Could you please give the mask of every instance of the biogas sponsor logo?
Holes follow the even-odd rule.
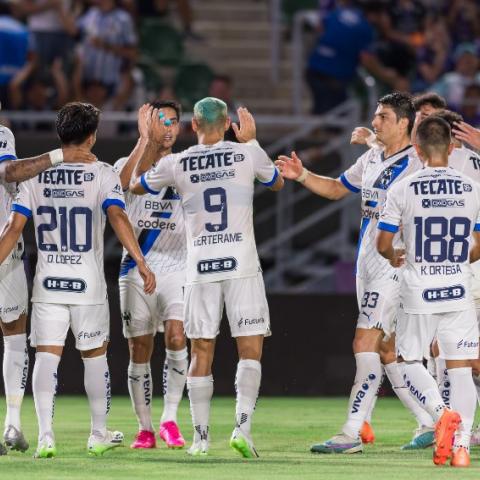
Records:
[[[232,170],[219,171],[196,174],[190,175],[190,179],[191,183],[200,183],[218,180],[231,179],[235,177],[235,169],[230,169]]]
[[[425,208],[463,208],[465,205],[465,199],[446,198],[441,199],[422,199],[422,207]]]
[[[62,189],[56,189],[44,188],[43,192],[44,198],[84,198],[84,190]]]

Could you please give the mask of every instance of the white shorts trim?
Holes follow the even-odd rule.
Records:
[[[28,294],[27,281],[24,269],[23,261],[19,259],[12,259],[7,265],[0,265],[0,319],[5,323],[10,323],[17,320],[23,314],[28,314]]]
[[[143,290],[143,281],[140,276],[137,269],[132,269],[128,274],[119,278],[120,303],[123,327],[123,333],[126,338],[136,337],[164,331],[164,322],[168,320],[184,321],[184,311],[183,290],[185,282],[185,270],[167,273],[156,272],[157,290],[153,295],[146,295]]]
[[[109,315],[108,300],[104,304],[94,305],[69,305],[42,303],[33,303],[32,309],[30,343],[32,347],[47,345],[63,346],[70,327],[75,337],[76,348],[81,351],[94,349],[102,346],[104,342],[109,340]]]
[[[250,277],[230,279],[217,282],[191,284],[185,287],[185,332],[187,337],[193,339],[199,338],[212,339],[218,335],[224,307],[225,306],[232,337],[260,335],[271,336],[269,311],[262,274],[260,271],[256,276]]]
[[[435,337],[438,343],[441,358],[448,360],[456,360],[477,359],[479,354],[479,332],[475,308],[468,309],[468,310],[444,313],[420,314],[409,314],[400,308],[398,318],[396,344],[398,355],[407,361],[419,361],[430,356],[430,346]]]

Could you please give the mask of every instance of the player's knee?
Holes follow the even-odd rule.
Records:
[[[165,335],[165,344],[167,349],[176,350],[180,350],[186,347],[186,340],[183,331],[174,330],[169,332],[168,335]]]
[[[135,363],[145,363],[150,361],[151,349],[151,340],[140,337],[129,339],[130,359]]]
[[[381,350],[380,353],[380,357],[382,364],[386,365],[394,362],[398,359],[394,351],[390,351]]]

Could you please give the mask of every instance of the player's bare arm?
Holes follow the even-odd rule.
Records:
[[[144,281],[144,290],[146,294],[153,294],[156,287],[156,282],[154,273],[149,268],[147,265],[127,215],[123,209],[117,206],[113,205],[107,209],[107,215],[110,223],[117,237],[121,243],[128,252],[137,265],[139,273]]]
[[[472,236],[473,244],[471,248],[469,257],[470,259],[470,263],[473,263],[480,259],[480,232],[474,231]]]
[[[465,122],[455,122],[455,128],[452,129],[452,132],[455,138],[470,145],[474,148],[478,150],[480,149],[480,130],[475,128],[467,123]]]
[[[404,264],[405,260],[405,249],[395,249],[393,246],[394,233],[382,230],[379,230],[377,237],[377,245],[376,243],[377,250],[382,256],[388,260],[393,267],[398,268]]]
[[[134,169],[144,153],[149,140],[148,129],[149,127],[147,119],[147,115],[151,115],[151,108],[148,104],[144,104],[138,111],[138,125],[139,137],[137,143],[129,156],[127,161],[123,166],[119,172],[122,187],[124,190],[128,189]]]
[[[281,155],[275,163],[279,170],[282,177],[288,179],[297,181],[303,184],[309,190],[318,195],[331,200],[339,200],[351,192],[344,186],[340,180],[328,177],[317,175],[304,168],[301,160],[297,155],[293,151],[291,157]]]
[[[0,264],[4,262],[4,261],[15,247],[21,235],[28,218],[21,214],[13,212],[10,216],[7,223],[4,228],[0,236]]]
[[[6,182],[21,182],[34,177],[43,171],[61,162],[63,156],[63,162],[68,163],[90,163],[96,161],[96,157],[91,153],[76,147],[70,147],[61,149],[38,156],[25,159],[15,160],[10,160],[0,163],[0,178]]]

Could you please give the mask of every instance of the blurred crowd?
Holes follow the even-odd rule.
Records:
[[[182,35],[185,39],[202,40],[192,29],[192,12],[188,0],[0,0],[0,99],[3,109],[45,111],[53,110],[71,100],[81,100],[90,102],[103,110],[127,110],[136,108],[146,99],[135,94],[142,75],[137,66],[140,53],[138,33],[140,21],[153,17],[160,19],[168,15],[173,6],[183,30]],[[216,78],[212,88],[228,88],[229,78]],[[157,97],[172,96],[172,92],[154,92]]]
[[[320,0],[321,25],[316,44],[308,60],[306,79],[311,89],[314,101],[313,112],[321,114],[345,100],[356,78],[358,67],[362,67],[375,77],[384,89],[417,92],[434,91],[446,98],[449,108],[462,114],[466,122],[480,127],[480,0]]]

